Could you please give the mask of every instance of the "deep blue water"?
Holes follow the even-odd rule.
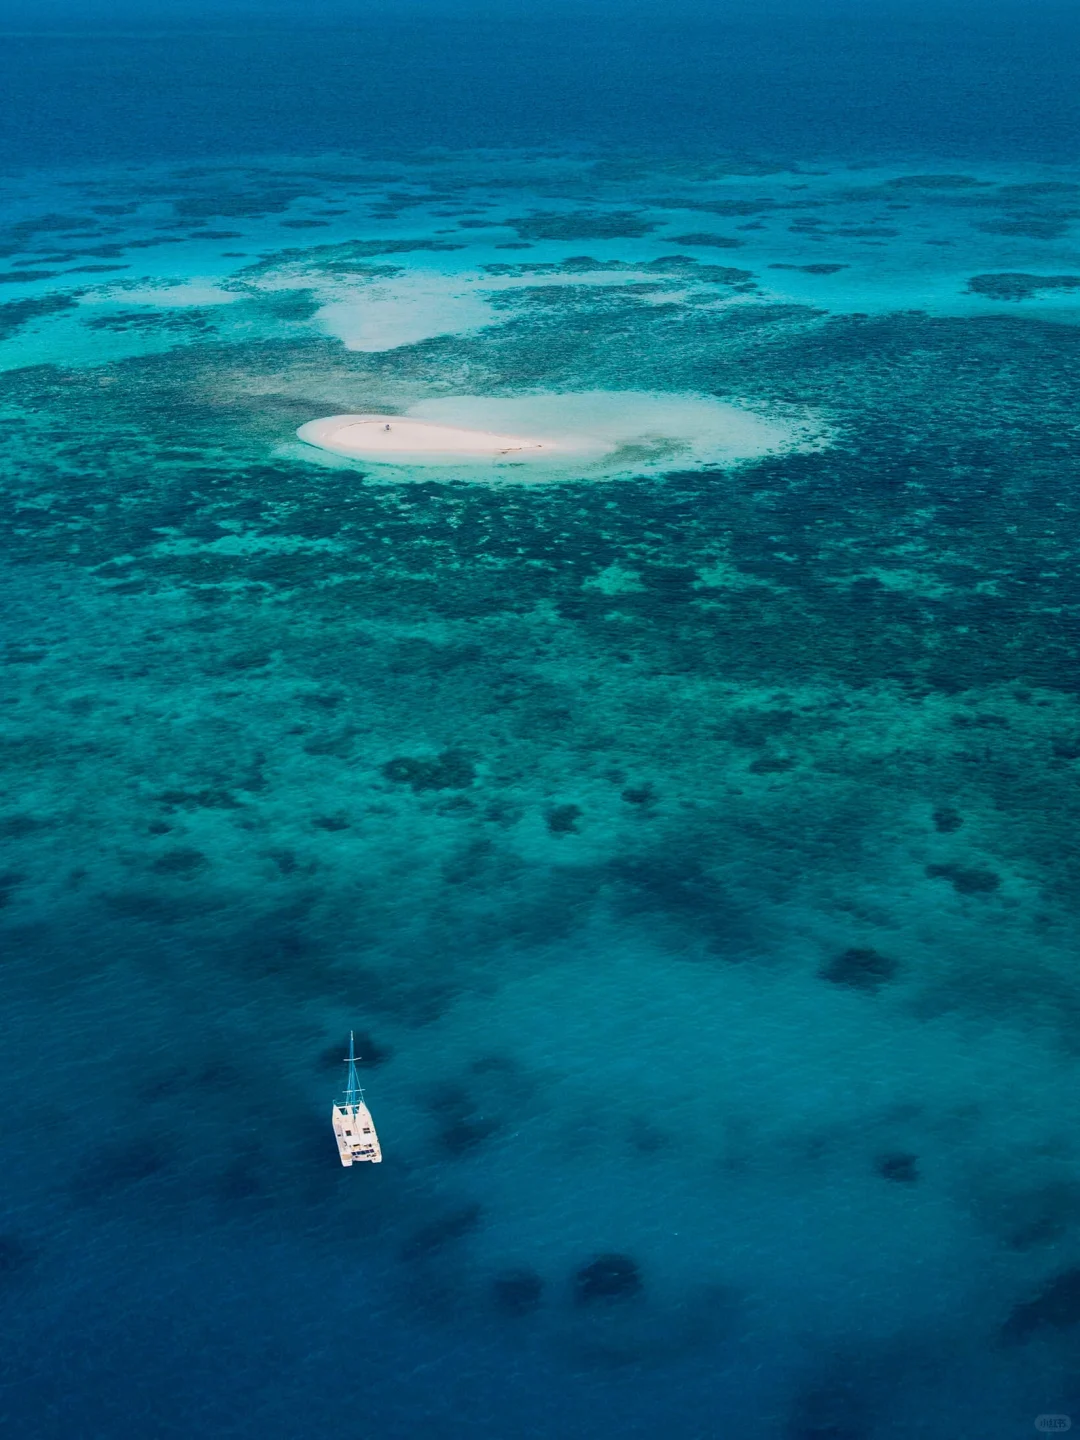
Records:
[[[0,1247],[0,1423],[21,1440],[295,1440],[334,1433],[374,1440],[901,1440],[1007,1440],[1080,1415],[1079,585],[1080,507],[1080,18],[1071,7],[933,6],[438,8],[419,2],[394,9],[0,7],[0,988],[5,1139]],[[571,397],[576,424],[612,425],[611,463],[531,484],[514,470],[385,470],[301,445],[296,427],[337,412],[551,415]],[[349,1028],[356,1028],[385,1163],[341,1170],[328,1123]]]
[[[138,11],[96,24],[82,11],[60,14],[47,27],[14,13],[0,59],[6,162],[18,164],[285,151],[300,154],[355,147],[532,145],[564,141],[804,157],[826,154],[934,154],[1044,161],[1072,159],[1080,123],[1076,78],[1080,55],[1080,24],[1074,7],[994,4],[904,7],[811,5],[753,13],[727,5],[580,7],[553,14],[541,6],[428,7],[312,7],[300,24],[293,12],[219,9],[183,25],[179,6],[150,21]]]

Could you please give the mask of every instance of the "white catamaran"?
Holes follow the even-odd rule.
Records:
[[[364,1101],[364,1096],[358,1080],[353,1032],[350,1032],[350,1049],[346,1062],[348,1066],[347,1086],[343,1098],[333,1104],[332,1123],[342,1165],[349,1166],[356,1162],[382,1162],[382,1152],[371,1115]]]

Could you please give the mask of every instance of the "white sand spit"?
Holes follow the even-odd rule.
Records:
[[[297,430],[298,438],[325,452],[376,466],[390,478],[408,478],[410,471],[451,468],[455,478],[522,482],[658,474],[673,470],[723,466],[783,451],[814,449],[826,443],[825,427],[811,416],[766,415],[704,395],[627,391],[594,391],[570,393],[537,393],[512,398],[461,396],[418,402],[405,414],[340,414],[312,421]]]
[[[546,442],[533,438],[453,426],[405,416],[373,414],[369,415],[339,415],[308,423],[298,430],[298,436],[307,442],[338,453],[376,461],[389,459],[396,463],[441,465],[456,457],[478,458],[493,457],[540,457],[540,452],[565,449],[550,441]]]

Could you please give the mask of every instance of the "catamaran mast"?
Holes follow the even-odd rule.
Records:
[[[364,1092],[360,1085],[357,1072],[354,1039],[354,1032],[350,1029],[350,1047],[347,1059],[348,1067],[347,1085],[345,1093],[345,1105],[352,1107],[364,1102]]]

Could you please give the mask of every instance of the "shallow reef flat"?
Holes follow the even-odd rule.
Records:
[[[599,306],[603,287],[613,308],[626,301],[693,308],[785,302],[834,314],[918,309],[937,314],[982,315],[1021,305],[1028,313],[1067,319],[1079,304],[1074,237],[1080,210],[1080,174],[1061,166],[991,165],[970,174],[909,166],[838,162],[670,162],[645,154],[619,157],[553,150],[405,156],[392,162],[330,155],[311,160],[282,157],[183,167],[163,165],[28,175],[11,186],[0,211],[0,365],[97,363],[200,339],[319,333],[336,335],[351,349],[380,351],[509,321],[524,308]]]
[[[414,1434],[419,1414],[466,1416],[479,1434],[712,1434],[794,1437],[1007,1436],[1067,1402],[1080,1314],[1077,1123],[1080,695],[1076,662],[1080,339],[1066,246],[1080,191],[1064,174],[934,167],[666,165],[647,157],[502,154],[375,162],[341,159],[54,177],[26,183],[8,225],[0,411],[3,417],[0,894],[8,1088],[45,1095],[72,1066],[70,1145],[61,1154],[33,1111],[14,1114],[2,1279],[12,1303],[9,1391],[46,1436],[119,1433],[182,1364],[161,1435],[285,1433],[277,1417],[304,1412],[312,1431],[338,1424],[340,1399],[311,1374],[363,1348],[374,1434]],[[359,459],[324,457],[293,437],[312,418],[370,412],[494,430],[540,405],[602,404],[649,414],[729,407],[797,442],[715,458],[644,445],[610,473],[534,485],[480,483],[462,470],[389,481]],[[355,1025],[386,1160],[376,1174],[341,1173],[326,1120],[347,1030]],[[70,1387],[45,1407],[38,1367],[74,1303],[84,1336]],[[273,1144],[235,1119],[257,1101],[274,1107]]]

